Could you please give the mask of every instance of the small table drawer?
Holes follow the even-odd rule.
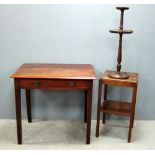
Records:
[[[54,79],[20,79],[20,86],[21,88],[30,89],[53,89],[57,90],[72,89],[86,89],[88,88],[90,83],[89,80],[69,80],[65,79],[67,80],[62,79],[64,80]]]

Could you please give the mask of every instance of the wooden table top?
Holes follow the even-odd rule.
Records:
[[[109,70],[106,70],[101,77],[101,78],[104,82],[105,81],[117,82],[115,83],[120,82],[124,83],[122,82],[127,83],[138,83],[138,73],[124,72],[127,73],[129,76],[129,78],[125,79],[120,79],[112,78],[108,76],[108,73],[112,71]]]
[[[96,76],[92,65],[90,64],[42,64],[36,63],[26,63],[28,64],[23,64],[15,73],[11,75],[11,78],[37,78],[54,79],[86,79],[90,80],[92,79],[96,79]]]

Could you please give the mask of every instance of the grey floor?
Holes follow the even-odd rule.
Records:
[[[127,144],[128,125],[128,121],[107,121],[105,125],[100,125],[100,137],[96,139],[95,135],[96,121],[92,121],[91,142],[90,146],[85,144],[85,133],[86,125],[79,121],[63,121],[59,120],[55,121],[35,120],[29,124],[25,119],[23,122],[23,145],[17,145],[16,132],[16,124],[15,120],[0,120],[0,149],[82,149],[80,150],[87,149],[155,149],[155,121],[135,121],[134,128],[132,134],[132,142]]]

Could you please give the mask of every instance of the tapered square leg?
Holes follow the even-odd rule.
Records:
[[[103,116],[102,123],[105,124],[106,113],[103,113]]]
[[[131,139],[132,127],[133,119],[131,115],[130,117],[129,129],[128,136],[128,143],[132,142],[131,141]]]
[[[27,112],[28,122],[31,123],[32,121],[31,108],[31,102],[30,93],[30,89],[27,89],[25,90],[26,94],[26,98]]]
[[[17,130],[17,134],[18,144],[22,144],[22,129],[21,114],[21,91],[19,87],[19,83],[18,79],[16,79],[14,80],[15,90],[15,98],[16,112],[16,118]]]
[[[134,125],[135,113],[136,100],[137,96],[137,84],[133,89],[132,103],[132,108],[131,106],[132,112],[132,119],[133,117],[132,127],[132,129]]]
[[[97,118],[96,131],[96,137],[99,137],[99,133],[100,119],[100,113],[101,101],[102,87],[102,82],[103,81],[99,80],[98,93],[98,100],[97,113]]]
[[[90,144],[90,140],[91,126],[91,118],[92,104],[92,93],[93,85],[93,81],[90,81],[90,86],[87,92],[87,127],[86,140],[86,144]]]
[[[104,89],[104,101],[107,100],[107,88],[108,88],[107,84],[105,84]],[[102,123],[105,124],[106,113],[103,113]]]
[[[86,124],[87,120],[87,101],[88,103],[87,96],[87,90],[83,93],[85,93],[85,98],[84,111],[84,121]]]
[[[131,109],[130,120],[129,130],[128,137],[128,142],[132,141],[131,140],[131,134],[134,122],[135,110],[136,103],[137,89],[137,84],[134,88],[133,86],[133,90],[132,101]]]

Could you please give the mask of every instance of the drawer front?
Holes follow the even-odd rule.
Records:
[[[20,79],[20,88],[31,89],[49,89],[60,90],[69,89],[67,90],[76,89],[87,89],[89,87],[90,83],[90,81],[88,80],[57,80],[51,79],[53,80],[49,79]]]

